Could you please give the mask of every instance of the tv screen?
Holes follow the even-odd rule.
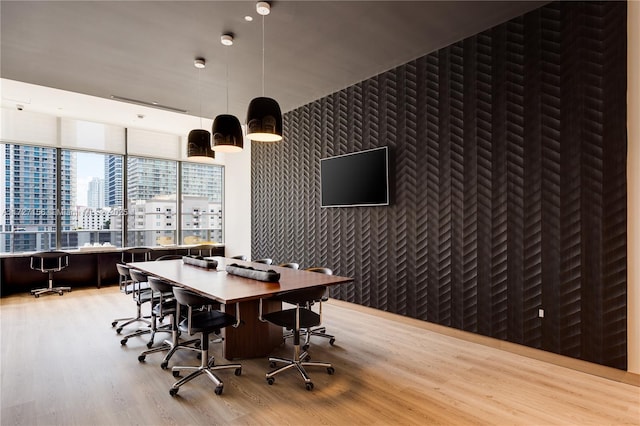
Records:
[[[338,156],[320,159],[321,185],[321,207],[367,206],[389,205],[388,152],[388,146]]]

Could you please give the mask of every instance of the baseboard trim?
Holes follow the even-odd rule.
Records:
[[[353,310],[374,316],[403,323],[429,331],[494,348],[567,368],[634,386],[640,387],[640,374],[638,374],[577,359],[493,338],[432,323],[425,321],[396,314],[336,299],[330,299],[329,303],[335,306]]]

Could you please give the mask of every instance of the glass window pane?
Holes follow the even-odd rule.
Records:
[[[181,223],[183,240],[183,244],[218,243],[223,242],[222,225],[222,211],[223,167],[219,165],[213,165],[183,162],[182,167],[182,174],[181,178],[182,188],[182,216]]]
[[[176,244],[177,220],[177,161],[172,161],[129,156],[127,163],[127,203],[128,219],[127,246],[148,246]],[[156,217],[158,211],[162,212],[162,217],[159,221]]]
[[[56,249],[56,152],[55,148],[10,144],[0,144],[0,150],[5,161],[0,162],[0,204],[2,208],[0,219],[0,252],[5,253]],[[71,200],[67,194],[63,194],[61,209],[71,209]],[[63,157],[62,162],[69,162],[73,159]]]
[[[123,157],[119,155],[84,152],[62,149],[62,184],[61,188],[63,196],[68,192],[72,208],[61,212],[61,249],[67,249],[84,248],[100,246],[122,246],[123,205],[122,200],[122,167]],[[71,158],[67,163],[64,158]]]

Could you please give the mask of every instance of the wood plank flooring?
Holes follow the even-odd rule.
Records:
[[[123,347],[110,322],[115,318],[134,314],[134,304],[115,287],[78,289],[61,297],[53,294],[36,299],[25,293],[0,299],[1,387],[0,425],[189,425],[208,424],[243,425],[423,425],[427,424],[564,425],[640,425],[640,387],[612,380],[426,329],[424,323],[333,300],[324,305],[324,322],[337,339],[334,347],[323,339],[316,340],[310,351],[313,359],[332,362],[337,372],[329,376],[324,369],[309,370],[316,389],[306,392],[301,379],[294,370],[278,376],[274,385],[268,386],[263,375],[269,368],[266,359],[242,360],[243,374],[237,378],[231,370],[219,373],[226,386],[221,397],[214,394],[213,385],[204,375],[184,386],[175,398],[167,392],[175,380],[169,371],[158,367],[163,353],[149,355],[145,363],[138,363],[137,354],[146,348],[146,338],[133,338]],[[176,355],[170,364],[199,364],[193,353],[184,350]],[[293,348],[289,342],[278,349],[280,355],[289,356]],[[212,345],[212,351],[222,363],[220,345]]]

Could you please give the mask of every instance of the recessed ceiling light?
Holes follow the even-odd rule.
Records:
[[[196,58],[194,61],[194,66],[199,69],[201,69],[205,68],[206,65],[204,64],[206,63],[204,58]]]
[[[253,21],[253,17],[249,15],[248,15],[244,17],[244,20],[248,22],[252,22]]]
[[[230,46],[233,45],[233,35],[229,34],[223,34],[221,37],[221,43],[226,46]]]

